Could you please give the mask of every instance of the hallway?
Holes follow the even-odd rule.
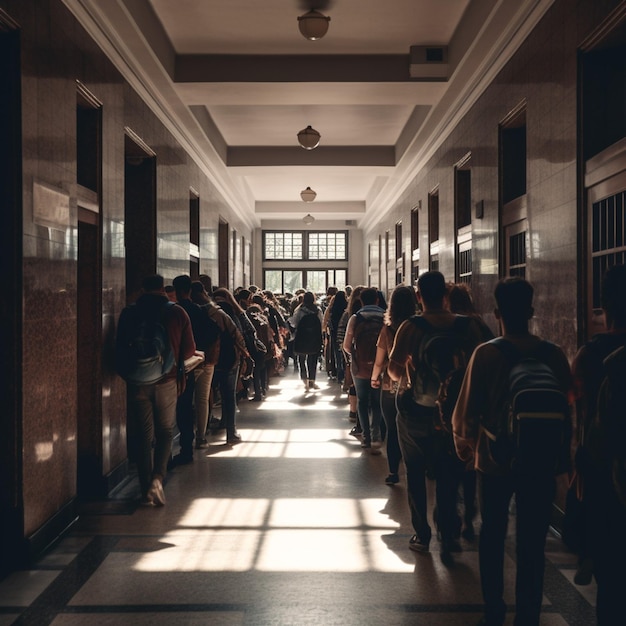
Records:
[[[361,451],[358,442],[350,436],[346,396],[319,371],[320,392],[304,394],[292,367],[282,378],[273,378],[267,399],[262,404],[242,401],[237,423],[244,443],[233,447],[225,446],[223,432],[213,437],[209,449],[196,451],[194,463],[171,471],[165,486],[167,505],[161,509],[138,508],[126,493],[106,503],[89,504],[69,534],[29,571],[16,572],[0,583],[0,624],[51,624],[58,625],[125,624],[329,625],[405,625],[452,626],[476,623],[482,614],[476,545],[465,543],[452,568],[443,567],[435,540],[429,554],[415,554],[408,549],[410,529],[403,474],[399,485],[390,488],[383,482],[387,472],[385,455],[373,456]],[[543,626],[593,624],[595,587],[575,587],[572,583],[575,561],[556,538],[548,537]],[[513,604],[513,545],[508,545],[506,602]]]

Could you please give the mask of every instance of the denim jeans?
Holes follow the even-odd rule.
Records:
[[[304,354],[298,354],[298,360],[300,371],[300,378],[303,380],[311,380],[315,382],[318,359],[318,353],[306,355]]]
[[[380,426],[382,418],[380,394],[380,388],[372,388],[369,377],[368,379],[354,377],[353,379],[357,397],[357,411],[360,423],[363,433],[363,440],[367,442],[376,441],[380,441]]]
[[[426,476],[427,468],[430,469],[432,465],[429,458],[430,443],[427,437],[422,437],[413,432],[411,428],[411,423],[407,416],[397,413],[397,425],[398,437],[403,460],[406,468],[407,494],[412,526],[420,541],[426,544],[430,542],[432,533],[427,516],[427,497]]]
[[[209,416],[209,401],[210,393],[215,367],[214,365],[205,364],[198,367],[194,370],[195,380],[195,396],[194,403],[196,430],[196,436],[198,440],[204,439],[206,432]]]
[[[538,626],[542,601],[545,557],[545,544],[555,490],[554,477],[544,475],[536,476],[522,476],[511,473],[507,475],[494,475],[479,473],[482,522],[479,546],[479,559],[482,591],[485,604],[485,616],[488,624],[503,624],[506,611],[506,606],[503,599],[504,581],[503,566],[510,500],[514,493],[516,497],[516,609],[515,626]]]
[[[176,412],[176,422],[180,435],[179,439],[180,449],[180,453],[182,457],[191,458],[193,454],[194,424],[195,418],[193,406],[195,383],[195,376],[193,371],[186,374],[186,383],[184,391],[177,399]]]
[[[153,477],[163,478],[166,474],[168,461],[171,453],[172,438],[176,412],[177,394],[177,386],[175,378],[158,384],[136,386],[138,385],[127,384],[129,413],[128,418],[133,421],[132,428],[136,435],[135,442],[136,448],[135,453],[142,496],[146,495]]]
[[[397,411],[395,401],[395,392],[382,390],[381,393],[381,410],[384,421],[386,425],[386,447],[389,472],[393,474],[397,474],[402,456],[400,448],[396,421]]]
[[[228,371],[215,369],[213,377],[214,385],[219,387],[221,398],[221,407],[222,415],[221,420],[226,429],[227,438],[232,437],[236,432],[235,418],[236,414],[236,389],[239,372],[239,365]]]

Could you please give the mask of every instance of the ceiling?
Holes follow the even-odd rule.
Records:
[[[253,228],[268,220],[299,219],[309,211],[316,219],[356,220],[362,228],[374,227],[406,187],[414,175],[551,4],[550,0],[199,0],[63,0],[127,78],[192,155],[242,219]],[[308,41],[299,33],[297,18],[312,6],[321,7],[331,19],[327,35],[318,41]],[[321,133],[320,147],[307,152],[297,144],[296,134],[309,124]],[[423,58],[425,47],[443,50],[447,62],[429,62]],[[318,193],[315,202],[304,204],[298,194],[309,185]]]

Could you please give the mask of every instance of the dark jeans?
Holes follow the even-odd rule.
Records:
[[[618,498],[613,484],[611,472],[605,468],[605,471],[593,472],[585,485],[586,492],[588,499],[586,505],[589,510],[591,535],[589,541],[597,585],[596,613],[598,626],[608,626],[616,623],[616,616],[623,615],[624,605],[624,595],[626,587],[626,570],[624,566],[626,559],[626,509]]]
[[[330,339],[334,353],[337,381],[341,383],[344,381],[345,375],[345,358],[343,350],[340,344],[337,343],[337,337],[336,332],[333,332]]]
[[[427,501],[426,478],[427,472],[436,480],[435,500],[438,512],[437,524],[441,537],[443,549],[455,537],[458,526],[457,501],[458,489],[463,475],[464,467],[453,452],[449,439],[442,435],[423,436],[423,425],[401,411],[397,416],[397,428],[400,447],[407,472],[407,493],[413,528],[421,541],[426,543],[430,540],[432,532],[427,519]],[[424,407],[425,412],[433,410]]]
[[[169,379],[163,383],[139,386],[128,384],[129,425],[135,435],[133,439],[133,458],[136,459],[142,495],[146,495],[153,477],[164,478],[167,471],[167,463],[170,455],[177,397],[177,387],[175,379]]]
[[[236,410],[236,388],[239,372],[239,365],[229,371],[219,370],[215,370],[213,378],[213,384],[219,388],[221,399],[221,409],[222,415],[221,420],[226,430],[227,438],[233,436],[236,432],[235,420]]]
[[[380,426],[382,418],[380,395],[380,388],[372,388],[370,379],[354,377],[353,379],[357,397],[357,411],[359,422],[361,426],[363,434],[363,440],[367,442],[376,441],[380,441]]]
[[[317,364],[319,355],[317,353],[308,355],[302,354],[298,354],[298,360],[300,371],[300,378],[303,380],[310,380],[315,381],[316,379]]]
[[[545,556],[545,543],[555,491],[555,481],[553,476],[521,476],[511,473],[504,476],[479,473],[482,522],[479,547],[479,557],[482,591],[485,604],[485,615],[488,624],[503,624],[507,606],[503,601],[504,578],[503,572],[505,544],[511,496],[515,493],[516,501],[516,609],[515,626],[534,626],[539,624],[543,587]]]
[[[176,422],[180,434],[179,438],[180,452],[182,457],[193,458],[193,448],[194,432],[195,414],[193,405],[195,386],[195,375],[193,371],[186,375],[186,384],[184,392],[178,397],[176,407]]]
[[[393,474],[397,474],[402,456],[399,442],[396,421],[397,412],[395,401],[395,392],[382,390],[381,393],[381,408],[382,414],[386,427],[386,447],[389,472]]]
[[[257,398],[266,394],[267,389],[268,373],[266,365],[268,361],[266,361],[262,356],[255,361],[253,373],[253,382],[255,395]]]

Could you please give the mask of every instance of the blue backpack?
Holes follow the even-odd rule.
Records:
[[[124,351],[120,374],[127,382],[137,385],[146,385],[155,383],[164,378],[174,367],[176,360],[163,319],[167,314],[169,308],[177,305],[168,301],[149,315],[134,305],[129,306],[130,326]]]

